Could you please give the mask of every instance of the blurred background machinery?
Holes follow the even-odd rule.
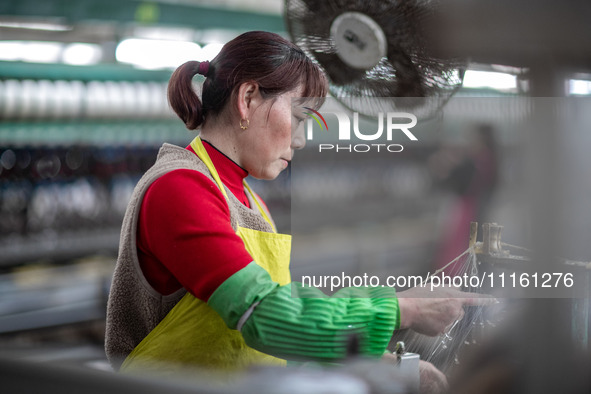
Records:
[[[352,157],[339,162],[339,169],[328,166],[309,150],[299,151],[293,167],[274,182],[251,182],[270,208],[281,231],[294,234],[293,274],[332,274],[337,268],[353,274],[367,272],[424,274],[446,259],[442,244],[458,243],[467,247],[467,234],[450,229],[466,191],[485,175],[474,171],[481,164],[455,159],[468,157],[474,130],[484,126],[494,130],[496,179],[485,213],[471,219],[495,221],[505,226],[503,238],[517,245],[542,245],[541,254],[550,255],[560,248],[552,240],[563,240],[573,260],[589,261],[589,216],[580,196],[591,191],[585,171],[584,146],[591,141],[585,133],[559,134],[556,119],[546,119],[549,126],[533,131],[524,129],[530,105],[522,100],[528,96],[584,99],[591,94],[591,67],[588,25],[590,6],[581,0],[558,5],[550,1],[482,1],[477,4],[460,0],[432,2],[395,2],[243,0],[140,1],[136,0],[22,0],[0,2],[0,355],[4,360],[38,361],[106,368],[102,348],[105,301],[118,246],[120,222],[134,184],[153,161],[162,141],[185,146],[193,137],[174,116],[166,103],[166,83],[174,68],[188,60],[212,59],[223,44],[245,30],[271,30],[292,39],[324,66],[331,78],[331,94],[353,97],[334,104],[359,110],[360,97],[392,95],[437,97],[425,114],[446,119],[445,126],[425,125],[419,145],[410,147],[393,160],[378,157],[362,166]],[[359,65],[334,48],[360,45],[359,37],[346,32],[352,19],[368,26],[382,25],[387,36],[377,35],[377,61]],[[532,353],[542,371],[543,347],[534,345],[564,329],[557,323],[528,329],[520,338],[537,331]],[[297,206],[313,206],[324,213],[322,224],[312,210],[292,221],[292,195]],[[346,39],[335,46],[329,35],[332,20],[349,11],[334,29]],[[530,310],[541,313],[547,307],[559,312],[560,304],[535,304]],[[543,379],[530,392],[553,392]],[[434,63],[433,59],[453,58],[450,69]],[[292,174],[303,188],[291,189]],[[3,372],[15,377],[7,362]],[[355,13],[372,16],[373,23]],[[574,361],[562,354],[566,366]],[[572,176],[560,178],[560,169]]]

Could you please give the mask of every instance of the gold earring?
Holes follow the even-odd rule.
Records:
[[[246,123],[246,125],[243,125],[243,119],[241,119],[239,123],[242,130],[246,130],[248,128],[249,124],[249,119],[245,119]]]

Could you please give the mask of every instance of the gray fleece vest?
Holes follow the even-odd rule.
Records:
[[[117,370],[128,355],[160,322],[184,295],[187,290],[181,289],[171,295],[162,295],[152,288],[144,276],[139,265],[136,242],[138,218],[144,194],[152,183],[161,176],[176,169],[191,169],[203,173],[215,183],[205,164],[193,153],[183,148],[165,143],[159,151],[156,163],[145,173],[136,186],[129,202],[122,224],[118,257],[112,281],[107,309],[105,348],[107,356],[112,366]],[[236,231],[238,226],[261,231],[272,232],[272,228],[262,217],[248,193],[252,209],[245,206],[226,188],[229,199],[229,206],[232,226]],[[195,261],[195,264],[211,264],[214,262],[205,262]]]

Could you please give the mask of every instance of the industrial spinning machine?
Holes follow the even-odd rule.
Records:
[[[395,333],[391,349],[393,349],[394,343],[403,342],[410,351],[420,354],[422,359],[427,360],[446,373],[453,374],[456,367],[462,368],[463,359],[462,355],[486,345],[499,327],[506,326],[510,327],[518,314],[523,314],[527,305],[523,300],[530,298],[547,298],[542,292],[552,288],[558,291],[553,295],[564,299],[564,316],[568,316],[569,320],[563,322],[568,328],[569,336],[576,347],[583,352],[589,352],[589,327],[591,315],[591,262],[583,262],[554,257],[553,272],[541,273],[534,252],[529,249],[503,242],[501,236],[503,226],[493,223],[482,223],[482,240],[478,242],[478,223],[472,222],[470,228],[470,236],[467,250],[443,268],[431,275],[435,276],[443,274],[448,268],[452,273],[446,278],[462,278],[462,289],[468,292],[493,295],[500,301],[498,306],[486,307],[467,307],[463,318],[455,321],[441,336],[433,338],[407,331]]]

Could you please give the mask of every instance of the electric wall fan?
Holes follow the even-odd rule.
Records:
[[[432,116],[462,85],[463,73],[467,63],[457,59],[444,59],[436,57],[429,48],[429,20],[438,4],[431,0],[384,0],[380,1],[346,0],[319,1],[315,0],[285,0],[285,15],[287,28],[293,42],[301,48],[325,70],[330,80],[330,93],[348,108],[365,115],[371,116],[381,112],[412,109],[414,114],[422,118]]]

